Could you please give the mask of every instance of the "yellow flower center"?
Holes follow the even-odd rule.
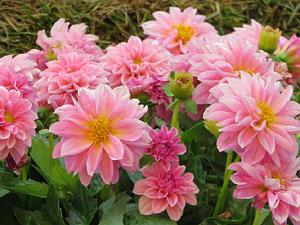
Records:
[[[133,60],[134,64],[139,65],[142,63],[141,59],[137,58],[136,58],[134,59]]]
[[[174,26],[177,30],[177,35],[175,39],[175,42],[178,42],[180,39],[182,42],[184,46],[196,33],[196,31],[193,27],[184,25],[182,24],[178,24],[180,25],[174,25]]]
[[[107,136],[111,133],[110,122],[104,117],[99,117],[88,124],[89,129],[87,134],[88,134],[89,139],[95,143],[98,143],[106,140]]]
[[[261,111],[260,115],[259,115],[261,119],[260,120],[258,123],[260,124],[264,121],[266,121],[266,125],[268,126],[272,124],[276,119],[275,113],[273,112],[272,108],[267,105],[263,102],[262,101],[259,105],[258,103],[258,107]]]
[[[13,118],[12,114],[8,113],[9,112],[4,112],[4,117],[5,121],[9,123],[13,123],[14,122],[14,118]]]
[[[282,185],[286,185],[286,179],[285,181],[279,172],[276,172],[272,171],[271,173],[271,177],[274,179],[279,179],[280,180],[280,184]]]

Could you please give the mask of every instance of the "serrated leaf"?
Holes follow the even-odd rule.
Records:
[[[174,95],[171,90],[170,84],[169,83],[164,85],[163,84],[163,89],[166,95],[170,97],[174,96]]]
[[[131,198],[129,196],[122,194],[121,194],[116,197],[113,197],[104,202],[100,205],[100,211],[101,217],[99,225],[123,225],[123,218],[124,214],[128,211],[126,202],[127,203]]]
[[[88,187],[90,189],[93,196],[99,193],[99,192],[104,186],[104,182],[103,182],[101,177],[100,174],[94,174]]]
[[[184,105],[185,109],[187,109],[190,113],[195,114],[197,114],[197,105],[192,99],[188,99],[184,101]]]
[[[65,225],[62,214],[62,211],[59,205],[59,201],[58,194],[54,186],[50,184],[47,196],[46,204],[43,205],[42,208],[43,217],[44,219],[52,224],[59,225]]]
[[[37,211],[27,211],[22,209],[16,208],[13,209],[14,214],[18,221],[20,225],[52,225],[48,222],[43,220],[41,212],[36,210]]]
[[[200,122],[188,130],[183,133],[181,140],[185,142],[191,142],[192,140],[197,141],[202,141],[212,137],[215,137],[204,127],[204,123],[202,122]]]
[[[69,212],[69,216],[67,219],[70,225],[89,225],[94,216],[98,208],[97,207],[97,200],[93,198],[91,193],[89,189],[84,186],[80,184],[75,191],[71,199],[72,205],[72,207]]]
[[[0,189],[0,198],[4,196],[9,193],[9,191],[5,189],[1,188]]]
[[[1,188],[9,190],[10,192],[26,194],[42,198],[46,198],[48,190],[48,185],[44,184],[45,183],[40,183],[30,179],[26,181],[20,180],[16,180],[15,178],[15,180],[3,182],[1,182],[0,187]]]
[[[153,215],[145,216],[139,213],[138,206],[137,204],[128,204],[128,212],[125,216],[124,221],[124,225],[176,225],[177,223],[169,219],[169,218],[158,215]]]

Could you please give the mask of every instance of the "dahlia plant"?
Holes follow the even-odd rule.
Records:
[[[84,23],[71,25],[63,19],[59,19],[50,30],[50,35],[44,30],[38,32],[36,42],[42,49],[30,49],[24,54],[3,56],[0,60],[0,224],[87,225],[153,225],[211,225],[237,224],[242,225],[300,225],[300,159],[299,154],[300,132],[300,91],[299,68],[300,52],[299,39],[295,34],[288,40],[278,28],[274,29],[251,20],[251,25],[236,26],[231,34],[221,35],[193,8],[180,9],[172,6],[168,12],[158,11],[153,13],[154,20],[141,22],[141,29],[147,37],[130,36],[128,40],[108,46],[103,52],[96,43],[98,37],[92,34],[86,34],[87,27]]]

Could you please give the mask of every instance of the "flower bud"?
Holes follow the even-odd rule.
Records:
[[[278,28],[274,29],[272,27],[268,26],[262,28],[260,35],[259,45],[258,46],[260,50],[262,50],[271,54],[276,50],[281,33],[281,32]]]
[[[171,90],[175,97],[181,100],[185,100],[189,98],[191,96],[194,89],[193,81],[193,77],[192,73],[187,73],[183,71],[183,72],[178,73],[177,71],[172,79],[172,77],[171,76],[170,83]]]
[[[204,125],[208,131],[210,131],[217,139],[218,137],[221,133],[220,131],[219,133],[220,126],[219,128],[216,124],[218,123],[218,121],[206,120],[204,120]]]

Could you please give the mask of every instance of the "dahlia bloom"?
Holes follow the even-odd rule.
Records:
[[[177,137],[178,133],[177,129],[173,127],[168,131],[167,125],[163,125],[160,130],[161,131],[157,131],[153,129],[149,132],[150,137],[152,140],[149,147],[145,149],[145,153],[152,156],[155,160],[159,162],[162,161],[164,166],[168,167],[170,165],[169,162],[178,162],[179,160],[177,156],[178,155],[183,155],[186,151],[184,144],[179,144],[180,138],[181,137]]]
[[[288,71],[292,76],[292,81],[295,85],[298,78],[300,78],[300,38],[295,35],[293,35],[290,40],[285,41],[280,43],[277,50],[276,57],[280,60],[286,63],[288,67]]]
[[[138,170],[139,166],[139,160],[143,154],[143,150],[147,147],[150,140],[148,134],[148,128],[147,124],[139,120],[148,109],[140,105],[138,99],[130,99],[130,94],[127,87],[119,87],[112,89],[107,85],[101,84],[94,90],[83,88],[79,89],[78,102],[73,98],[74,105],[65,105],[54,110],[59,116],[59,121],[51,126],[49,130],[55,134],[62,137],[61,141],[57,144],[53,152],[53,158],[64,157],[66,166],[68,172],[74,171],[74,175],[78,174],[83,185],[87,186],[95,173],[99,173],[106,184],[118,182],[119,176],[118,165],[130,171]]]
[[[243,39],[230,37],[223,40],[223,43],[219,43],[203,46],[203,54],[196,54],[189,60],[192,65],[191,71],[198,79],[201,83],[197,86],[193,95],[194,101],[198,104],[211,104],[217,102],[218,99],[209,91],[220,83],[224,83],[229,78],[239,78],[242,70],[250,74],[258,73],[263,77],[268,77],[270,76],[278,80],[282,78],[278,73],[274,72],[274,67],[271,59],[267,60],[268,54],[262,51],[256,53],[256,48],[252,45],[245,43]]]
[[[141,171],[146,178],[140,180],[136,182],[134,186],[133,193],[140,195],[144,195],[139,199],[139,210],[141,214],[148,215],[161,212],[166,210],[170,218],[175,221],[178,221],[182,215],[184,207],[186,202],[192,205],[197,205],[197,200],[195,194],[199,193],[199,190],[193,181],[193,174],[189,172],[183,175],[186,166],[181,166],[176,162],[167,167],[164,166],[162,162],[155,162],[151,165],[152,166],[148,165],[142,168]]]
[[[200,15],[196,15],[197,11],[196,9],[190,7],[185,9],[182,13],[178,7],[170,7],[170,14],[162,11],[153,12],[153,16],[156,20],[143,23],[142,26],[145,35],[147,35],[152,39],[158,40],[158,42],[173,54],[177,55],[186,52],[188,42],[195,38],[205,34],[216,34],[217,32],[213,26],[208,23],[204,22],[205,16]]]
[[[132,35],[127,42],[122,42],[116,46],[107,48],[107,52],[101,59],[101,63],[104,69],[110,73],[110,86],[115,87],[120,85],[124,85],[133,77],[139,79],[142,77],[151,78],[153,74],[164,75],[170,72],[169,65],[169,52],[161,47],[156,41],[150,40],[142,40],[138,37]]]
[[[204,118],[209,120],[218,121],[217,126],[222,128],[218,130],[222,132],[217,141],[217,146],[220,152],[233,149],[241,156],[243,161],[252,164],[259,162],[264,158],[266,152],[272,156],[272,154],[283,155],[289,154],[295,156],[298,152],[298,148],[294,134],[299,133],[300,129],[300,122],[294,118],[300,113],[300,104],[294,101],[289,101],[293,91],[291,85],[281,92],[282,88],[280,82],[276,82],[270,77],[266,80],[262,79],[258,74],[251,75],[245,72],[241,72],[241,79],[232,78],[227,79],[227,83],[220,84],[216,87],[216,91],[212,90],[212,94],[217,95],[219,102],[212,105],[207,108],[204,114]]]
[[[33,85],[37,90],[38,97],[41,102],[45,101],[49,104],[51,104],[54,109],[65,104],[73,104],[72,97],[77,98],[78,91],[80,87],[84,87],[94,89],[101,83],[107,83],[108,81],[106,77],[109,74],[101,68],[100,64],[92,61],[89,55],[85,54],[79,54],[72,51],[65,54],[59,55],[57,60],[51,61],[47,63],[48,69],[44,70],[40,75],[41,78]]]
[[[253,19],[251,19],[251,25],[244,24],[243,27],[236,27],[234,28],[235,32],[232,33],[242,38],[247,41],[258,49],[258,45],[260,37],[261,29],[262,29],[262,25]]]
[[[142,77],[138,79],[134,77],[133,77],[128,81],[125,84],[128,88],[132,98],[137,98],[141,100],[148,100],[149,96],[146,92],[146,91],[149,87],[152,80],[145,77]]]
[[[0,68],[6,69],[7,71],[18,74],[18,75],[26,77],[28,81],[32,81],[35,76],[39,76],[40,70],[36,68],[37,64],[31,60],[29,59],[29,55],[27,54],[20,54],[14,57],[12,55],[8,55],[1,58],[0,59]]]
[[[230,177],[233,183],[237,184],[237,188],[234,190],[233,197],[240,199],[250,199],[254,197],[253,206],[260,210],[268,203],[273,216],[274,224],[279,225],[286,224],[288,216],[294,224],[300,224],[300,178],[298,178],[296,174],[300,167],[300,157],[279,167],[270,162],[264,162],[256,165],[252,165],[242,162],[231,164],[228,169],[238,171]]]
[[[152,81],[149,85],[149,87],[150,88],[146,89],[146,93],[150,94],[151,96],[151,98],[149,100],[154,103],[161,104],[171,104],[172,100],[172,97],[167,96],[164,91],[163,88],[164,85],[168,83],[169,83],[169,78],[164,76],[160,76],[153,74],[152,77]]]
[[[27,151],[31,144],[31,137],[35,135],[35,131],[36,125],[34,121],[37,119],[37,114],[30,109],[32,109],[32,105],[29,100],[22,98],[20,92],[13,90],[8,91],[5,87],[0,87],[0,160],[5,159],[10,153],[15,163],[18,164],[21,159]]]

